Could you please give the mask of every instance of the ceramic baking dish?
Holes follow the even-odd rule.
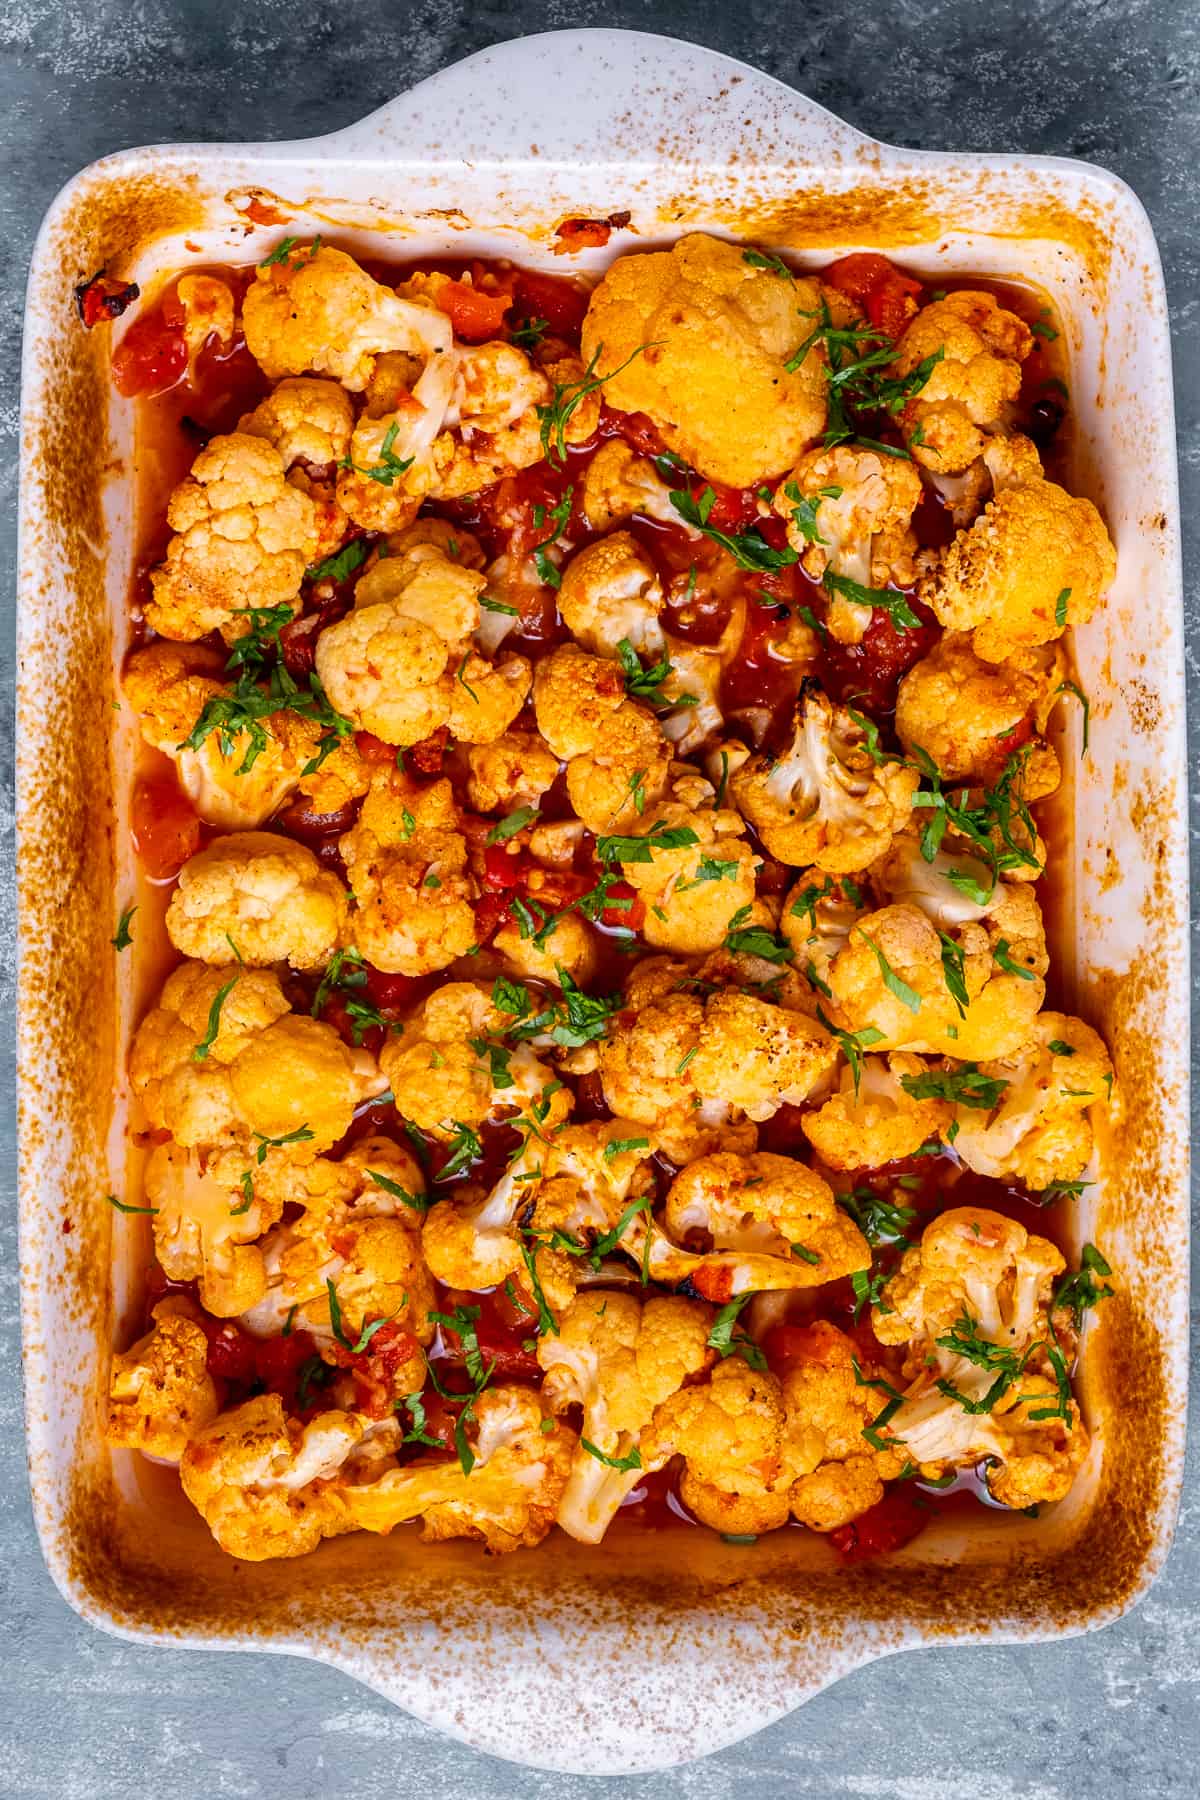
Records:
[[[1179,1491],[1185,1407],[1187,1226],[1187,978],[1183,649],[1167,313],[1156,248],[1142,207],[1109,173],[1072,161],[911,153],[871,141],[777,82],[706,50],[639,33],[571,32],[524,39],[472,56],[336,136],[280,145],[129,150],[84,170],[53,203],[34,252],[24,354],[19,650],[21,1209],[29,1451],[36,1516],[49,1568],[70,1604],[99,1626],[147,1642],[308,1654],[347,1670],[418,1716],[481,1748],[526,1763],[599,1774],[649,1769],[705,1754],[766,1724],[868,1659],[918,1644],[1035,1641],[1104,1625],[1142,1595],[1166,1556]],[[101,1406],[109,1347],[130,1337],[148,1248],[143,1221],[118,1217],[102,1199],[124,1181],[124,1047],[146,997],[110,946],[117,906],[138,897],[123,815],[135,724],[114,704],[132,549],[132,413],[107,382],[107,334],[78,328],[70,288],[101,265],[152,290],[156,275],[192,263],[259,260],[284,233],[334,232],[350,247],[385,238],[389,253],[506,254],[561,269],[549,250],[558,221],[629,209],[630,230],[576,267],[700,226],[819,259],[876,246],[927,272],[967,269],[1040,285],[1064,321],[1077,426],[1076,485],[1102,505],[1120,552],[1117,586],[1076,644],[1081,681],[1091,697],[1091,749],[1073,768],[1075,838],[1054,933],[1063,997],[1108,1036],[1125,1098],[1125,1121],[1083,1206],[1077,1233],[1101,1242],[1123,1280],[1086,1335],[1080,1383],[1095,1449],[1070,1499],[1041,1522],[995,1514],[971,1528],[942,1522],[888,1561],[845,1568],[809,1533],[785,1530],[746,1549],[698,1533],[620,1534],[594,1552],[565,1539],[489,1563],[473,1545],[419,1546],[413,1533],[339,1539],[303,1562],[243,1565],[223,1556],[159,1470],[103,1444]]]

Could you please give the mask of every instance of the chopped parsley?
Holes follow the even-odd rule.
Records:
[[[447,1143],[450,1155],[439,1171],[438,1180],[445,1180],[459,1173],[481,1159],[483,1152],[480,1137],[473,1129],[459,1121],[454,1121],[454,1131]]]
[[[1005,1079],[984,1076],[973,1063],[967,1063],[954,1070],[928,1070],[918,1074],[904,1074],[900,1076],[901,1086],[914,1100],[941,1099],[953,1104],[988,1111],[996,1108],[1009,1084]]]
[[[794,953],[790,945],[780,936],[761,924],[747,925],[752,909],[748,903],[737,910],[730,919],[725,938],[725,947],[733,953],[751,955],[776,963],[790,961]]]
[[[495,845],[507,842],[522,830],[536,822],[541,815],[538,809],[528,805],[519,808],[508,814],[489,830],[485,839],[486,845]]]
[[[352,1354],[361,1354],[381,1328],[391,1320],[388,1316],[364,1324],[357,1342],[350,1339],[344,1328],[342,1310],[333,1278],[327,1278],[325,1283],[328,1297],[331,1328],[336,1341]]]
[[[306,570],[306,579],[313,582],[330,581],[334,583],[344,582],[364,562],[370,551],[370,545],[365,537],[357,537],[344,546],[340,551]]]
[[[623,1472],[628,1472],[642,1469],[642,1464],[638,1448],[634,1446],[625,1457],[612,1456],[604,1452],[584,1437],[579,1440],[582,1448],[597,1461],[612,1469]]]
[[[191,1058],[193,1062],[202,1062],[207,1058],[219,1033],[222,1008],[229,995],[237,984],[240,977],[234,976],[218,990],[210,1006],[205,1035],[192,1049]]]
[[[130,946],[133,940],[130,925],[133,917],[139,908],[135,905],[124,910],[120,916],[116,933],[110,941],[117,951],[122,951]]]
[[[1051,1310],[1064,1307],[1072,1312],[1077,1330],[1082,1326],[1084,1313],[1113,1295],[1114,1289],[1108,1282],[1113,1273],[1110,1265],[1094,1245],[1088,1242],[1082,1249],[1080,1270],[1064,1276],[1054,1291],[1051,1302]]]
[[[312,1140],[315,1134],[307,1125],[301,1125],[292,1131],[276,1137],[270,1137],[256,1132],[251,1135],[258,1141],[258,1147],[255,1153],[257,1163],[261,1166],[265,1163],[269,1150]]]
[[[773,550],[757,531],[750,530],[736,534],[725,532],[708,523],[716,498],[715,490],[707,485],[697,498],[689,490],[670,490],[668,497],[675,509],[684,520],[727,551],[738,567],[757,573],[768,573],[793,564],[798,561],[798,553],[790,547],[780,550]]]
[[[829,593],[856,605],[885,610],[894,628],[904,632],[921,629],[922,621],[914,612],[905,595],[898,590],[869,588],[849,578],[835,573],[831,568],[827,568],[822,577],[822,584]]]
[[[338,465],[340,469],[352,471],[388,489],[393,488],[397,477],[407,472],[412,467],[413,457],[403,458],[396,455],[393,447],[400,430],[399,420],[393,420],[386,430],[380,446],[379,461],[366,467],[355,464],[348,452]]]
[[[654,850],[671,850],[696,846],[700,841],[695,831],[688,827],[669,827],[660,819],[650,826],[645,833],[636,836],[610,835],[597,837],[595,845],[596,854],[602,862],[651,863]]]
[[[558,540],[569,522],[574,488],[569,485],[554,508],[548,510],[542,503],[535,504],[532,510],[532,522],[535,529],[541,531],[549,524],[553,529],[532,548],[532,556],[540,581],[557,590],[561,585],[561,572],[547,553],[550,546]]]
[[[573,381],[555,383],[550,403],[536,406],[542,454],[551,466],[566,467],[566,429],[579,406],[586,398],[620,373],[651,345],[638,345],[618,367],[599,376],[595,371],[604,346],[600,343],[592,355],[581,377]]]
[[[366,1173],[371,1181],[383,1191],[414,1211],[426,1213],[432,1203],[426,1196],[413,1193],[391,1178],[375,1170],[368,1168]]]
[[[626,693],[632,697],[644,699],[654,706],[661,707],[693,706],[698,704],[697,696],[686,692],[671,698],[663,692],[663,687],[672,675],[672,664],[666,652],[658,662],[648,667],[644,667],[630,640],[624,637],[618,644],[618,652],[625,680]]]
[[[722,1360],[732,1355],[741,1355],[751,1369],[764,1370],[767,1365],[765,1356],[759,1346],[741,1328],[736,1328],[739,1315],[754,1295],[748,1293],[736,1298],[720,1309],[706,1341],[708,1346],[716,1351]]]
[[[127,1203],[119,1199],[115,1194],[109,1193],[105,1197],[108,1204],[118,1211],[125,1214],[141,1214],[156,1215],[160,1209],[152,1206],[138,1206]]]
[[[859,925],[859,934],[874,953],[885,987],[911,1012],[915,1014],[921,1010],[921,999],[915,990],[899,976],[891,966],[878,942]]]

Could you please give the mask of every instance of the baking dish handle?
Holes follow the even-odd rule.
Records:
[[[588,144],[587,166],[676,163],[688,169],[726,170],[738,145],[751,160],[769,146],[771,163],[804,165],[859,162],[878,156],[879,145],[805,96],[741,62],[705,48],[655,34],[625,31],[574,30],[546,33],[492,46],[430,77],[361,120],[319,142],[338,153],[371,162],[464,162],[471,165],[580,164],[580,144]]]

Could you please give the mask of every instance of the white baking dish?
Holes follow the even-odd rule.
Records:
[[[874,143],[780,84],[712,52],[639,33],[573,32],[530,38],[470,57],[341,134],[288,145],[135,149],[93,165],[64,189],[45,220],[33,262],[25,340],[20,625],[22,1240],[29,1443],[35,1508],[48,1566],[70,1604],[98,1625],[149,1642],[297,1652],[337,1664],[426,1720],[486,1750],[524,1762],[599,1774],[649,1769],[703,1754],[753,1731],[871,1657],[927,1642],[1030,1641],[1103,1625],[1144,1593],[1166,1556],[1181,1474],[1186,1358],[1187,976],[1183,652],[1169,351],[1164,293],[1151,228],[1132,193],[1106,172],[1068,161],[912,153]],[[1086,1337],[1081,1386],[1097,1446],[1072,1499],[1041,1523],[995,1515],[971,1529],[941,1524],[887,1563],[842,1570],[810,1534],[784,1531],[748,1550],[684,1531],[587,1550],[565,1540],[488,1564],[473,1546],[342,1538],[302,1563],[239,1565],[224,1557],[156,1469],[104,1447],[99,1406],[110,1345],[127,1338],[146,1250],[141,1221],[119,1218],[102,1199],[123,1184],[123,1047],[144,997],[107,940],[137,886],[123,816],[134,725],[113,704],[131,552],[131,410],[108,385],[106,333],[83,334],[70,306],[71,285],[103,264],[144,284],[189,262],[258,260],[283,232],[335,231],[352,244],[386,233],[392,252],[506,253],[544,265],[560,219],[631,209],[631,232],[580,261],[595,266],[620,247],[703,227],[789,247],[814,262],[856,247],[882,247],[922,269],[968,269],[1040,284],[1065,320],[1078,436],[1077,483],[1103,506],[1120,552],[1117,587],[1076,648],[1092,704],[1092,751],[1075,778],[1076,836],[1057,951],[1065,995],[1113,1044],[1127,1116],[1078,1231],[1104,1245],[1123,1282]]]

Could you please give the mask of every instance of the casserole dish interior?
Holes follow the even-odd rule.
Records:
[[[297,1652],[329,1660],[476,1747],[525,1762],[599,1774],[658,1767],[705,1753],[755,1730],[871,1656],[932,1641],[1023,1641],[1093,1628],[1119,1615],[1144,1591],[1165,1558],[1181,1473],[1186,1357],[1186,884],[1181,620],[1169,357],[1161,274],[1145,214],[1119,181],[1078,163],[925,155],[878,146],[772,80],[712,53],[642,34],[577,32],[528,39],[474,56],[338,136],[290,145],[133,150],[85,170],[54,203],[34,255],[25,352],[20,644],[22,1254],[30,1458],[37,1519],[50,1569],[69,1602],[96,1624],[148,1641]],[[81,332],[69,305],[71,287],[103,265],[152,294],[156,279],[187,266],[259,260],[286,231],[395,255],[504,256],[551,269],[557,223],[629,210],[630,226],[568,266],[599,269],[616,253],[701,229],[781,248],[812,264],[858,248],[880,249],[924,274],[968,270],[1042,289],[1068,337],[1076,489],[1098,502],[1118,547],[1119,573],[1106,605],[1075,640],[1080,681],[1091,700],[1087,758],[1078,715],[1066,724],[1068,839],[1054,931],[1060,1000],[1106,1035],[1118,1069],[1125,1114],[1079,1207],[1076,1245],[1096,1240],[1120,1275],[1119,1293],[1088,1326],[1078,1381],[1095,1442],[1084,1478],[1047,1518],[944,1519],[885,1562],[843,1568],[811,1533],[785,1532],[746,1548],[682,1531],[655,1537],[615,1528],[600,1551],[555,1536],[536,1554],[487,1563],[476,1546],[341,1538],[299,1563],[236,1564],[218,1550],[166,1471],[104,1445],[102,1407],[109,1349],[129,1340],[149,1252],[146,1226],[103,1205],[126,1178],[124,1054],[149,981],[111,953],[118,910],[140,898],[124,815],[136,726],[116,700],[134,543],[132,409],[109,386],[107,334]]]

